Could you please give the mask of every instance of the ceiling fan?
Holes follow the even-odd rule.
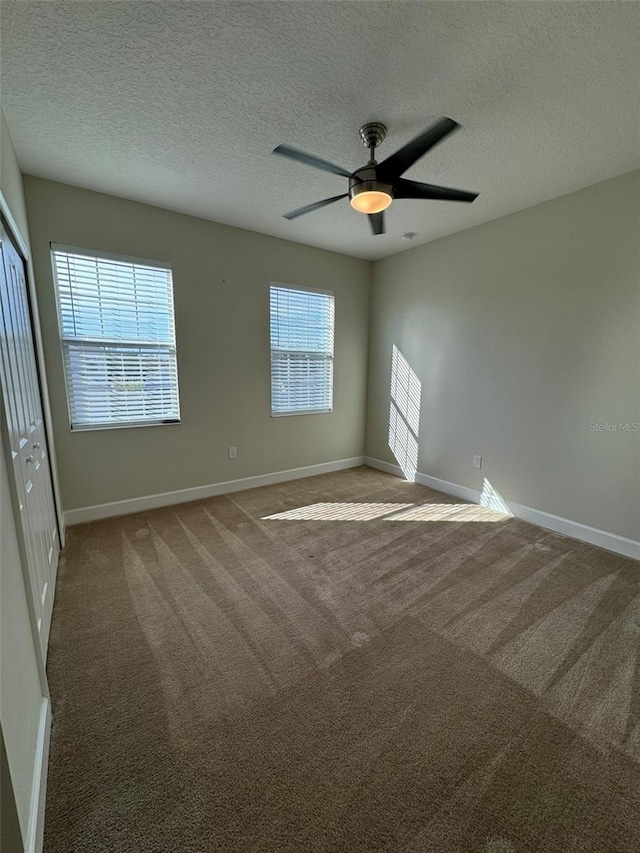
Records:
[[[375,150],[383,141],[388,130],[382,122],[369,122],[359,129],[361,139],[370,152],[370,160],[366,165],[352,172],[325,160],[286,145],[277,145],[273,153],[349,179],[349,192],[321,200],[284,214],[284,218],[291,220],[324,207],[348,196],[352,207],[357,211],[368,215],[373,235],[385,234],[384,211],[395,199],[413,199],[473,202],[478,194],[456,189],[437,186],[405,179],[401,177],[407,169],[445,137],[461,125],[449,118],[443,117],[379,164],[375,159]]]

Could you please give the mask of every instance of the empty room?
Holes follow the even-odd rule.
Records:
[[[0,421],[2,430],[0,498],[0,844],[2,853],[637,853],[640,849],[640,3],[388,0],[0,0]]]

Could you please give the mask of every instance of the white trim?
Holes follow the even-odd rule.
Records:
[[[360,456],[340,460],[212,484],[135,498],[65,511],[65,521],[69,526],[111,517],[139,512],[151,509],[187,502],[308,477],[361,466],[365,464],[365,458]]]
[[[324,295],[329,295],[335,298],[335,291],[311,286],[301,285],[283,282],[273,280],[269,282],[269,286],[270,290],[272,287],[289,290],[306,292],[323,294]]]
[[[302,415],[328,414],[333,413],[333,407],[328,409],[317,409],[297,410],[282,412],[271,412],[271,417],[277,418],[282,417],[289,417]]]
[[[69,254],[92,259],[100,258],[109,261],[121,262],[155,269],[159,269],[172,272],[172,268],[171,263],[167,261],[155,260],[102,251],[97,249],[86,248],[50,242],[50,248],[52,253],[57,252],[61,254]]]
[[[0,190],[0,210],[4,216],[27,264],[27,284],[31,306],[32,322],[37,363],[40,380],[40,389],[43,407],[43,413],[46,429],[48,449],[49,465],[51,471],[55,508],[58,521],[61,547],[65,546],[65,527],[54,440],[53,425],[49,395],[49,389],[46,371],[43,342],[37,296],[35,284],[35,274],[30,250],[12,214],[7,201]]]
[[[43,697],[42,702],[33,778],[29,820],[25,853],[40,853],[43,849],[45,808],[50,736],[52,719],[49,698]]]
[[[398,477],[405,480],[406,478],[400,466],[375,458],[365,456],[365,465]]]
[[[133,422],[111,423],[84,425],[69,426],[68,431],[74,434],[82,432],[87,432],[148,427],[165,426],[180,425],[181,421],[179,418],[175,420],[161,420]]]
[[[513,516],[526,522],[616,553],[640,561],[640,542],[629,538],[513,502],[505,499],[504,503]],[[479,491],[418,472],[415,479],[418,484],[452,495],[475,504],[479,504],[481,495]],[[399,466],[371,457],[365,457],[365,464],[370,467],[404,478],[404,474]]]
[[[479,491],[463,486],[458,485],[453,483],[418,472],[416,475],[416,482],[435,490],[447,493],[473,503],[479,504],[481,495]]]

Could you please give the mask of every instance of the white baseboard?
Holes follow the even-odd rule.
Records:
[[[369,467],[374,468],[389,474],[399,477],[399,478],[406,479],[402,469],[397,465],[390,463],[371,457],[365,457],[364,464]]]
[[[47,697],[43,697],[42,702],[37,746],[34,767],[29,821],[25,853],[42,853],[44,837],[44,825],[49,748],[52,718],[50,701]]]
[[[473,503],[479,504],[481,495],[479,491],[418,472],[416,475],[416,482],[435,490],[443,492]]]
[[[213,484],[195,487],[70,510],[64,512],[65,524],[69,526],[96,520],[139,512],[147,510],[216,496],[337,471],[360,466],[365,464],[365,457],[359,456],[340,460]]]
[[[504,500],[505,505],[514,517],[535,525],[640,561],[640,542],[568,519],[510,501]],[[476,490],[418,472],[416,476],[416,482],[432,489],[443,492],[476,504],[481,503],[481,492]],[[404,474],[399,466],[371,457],[365,457],[365,464],[370,467],[404,478]]]

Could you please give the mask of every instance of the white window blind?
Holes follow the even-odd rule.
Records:
[[[74,430],[179,422],[179,404],[174,317],[172,275],[170,265],[110,255],[52,244],[52,257],[71,426]]]
[[[333,398],[334,314],[334,295],[329,292],[293,288],[282,285],[272,284],[270,290],[271,376],[271,403],[273,415],[282,415],[327,412],[332,411]]]

